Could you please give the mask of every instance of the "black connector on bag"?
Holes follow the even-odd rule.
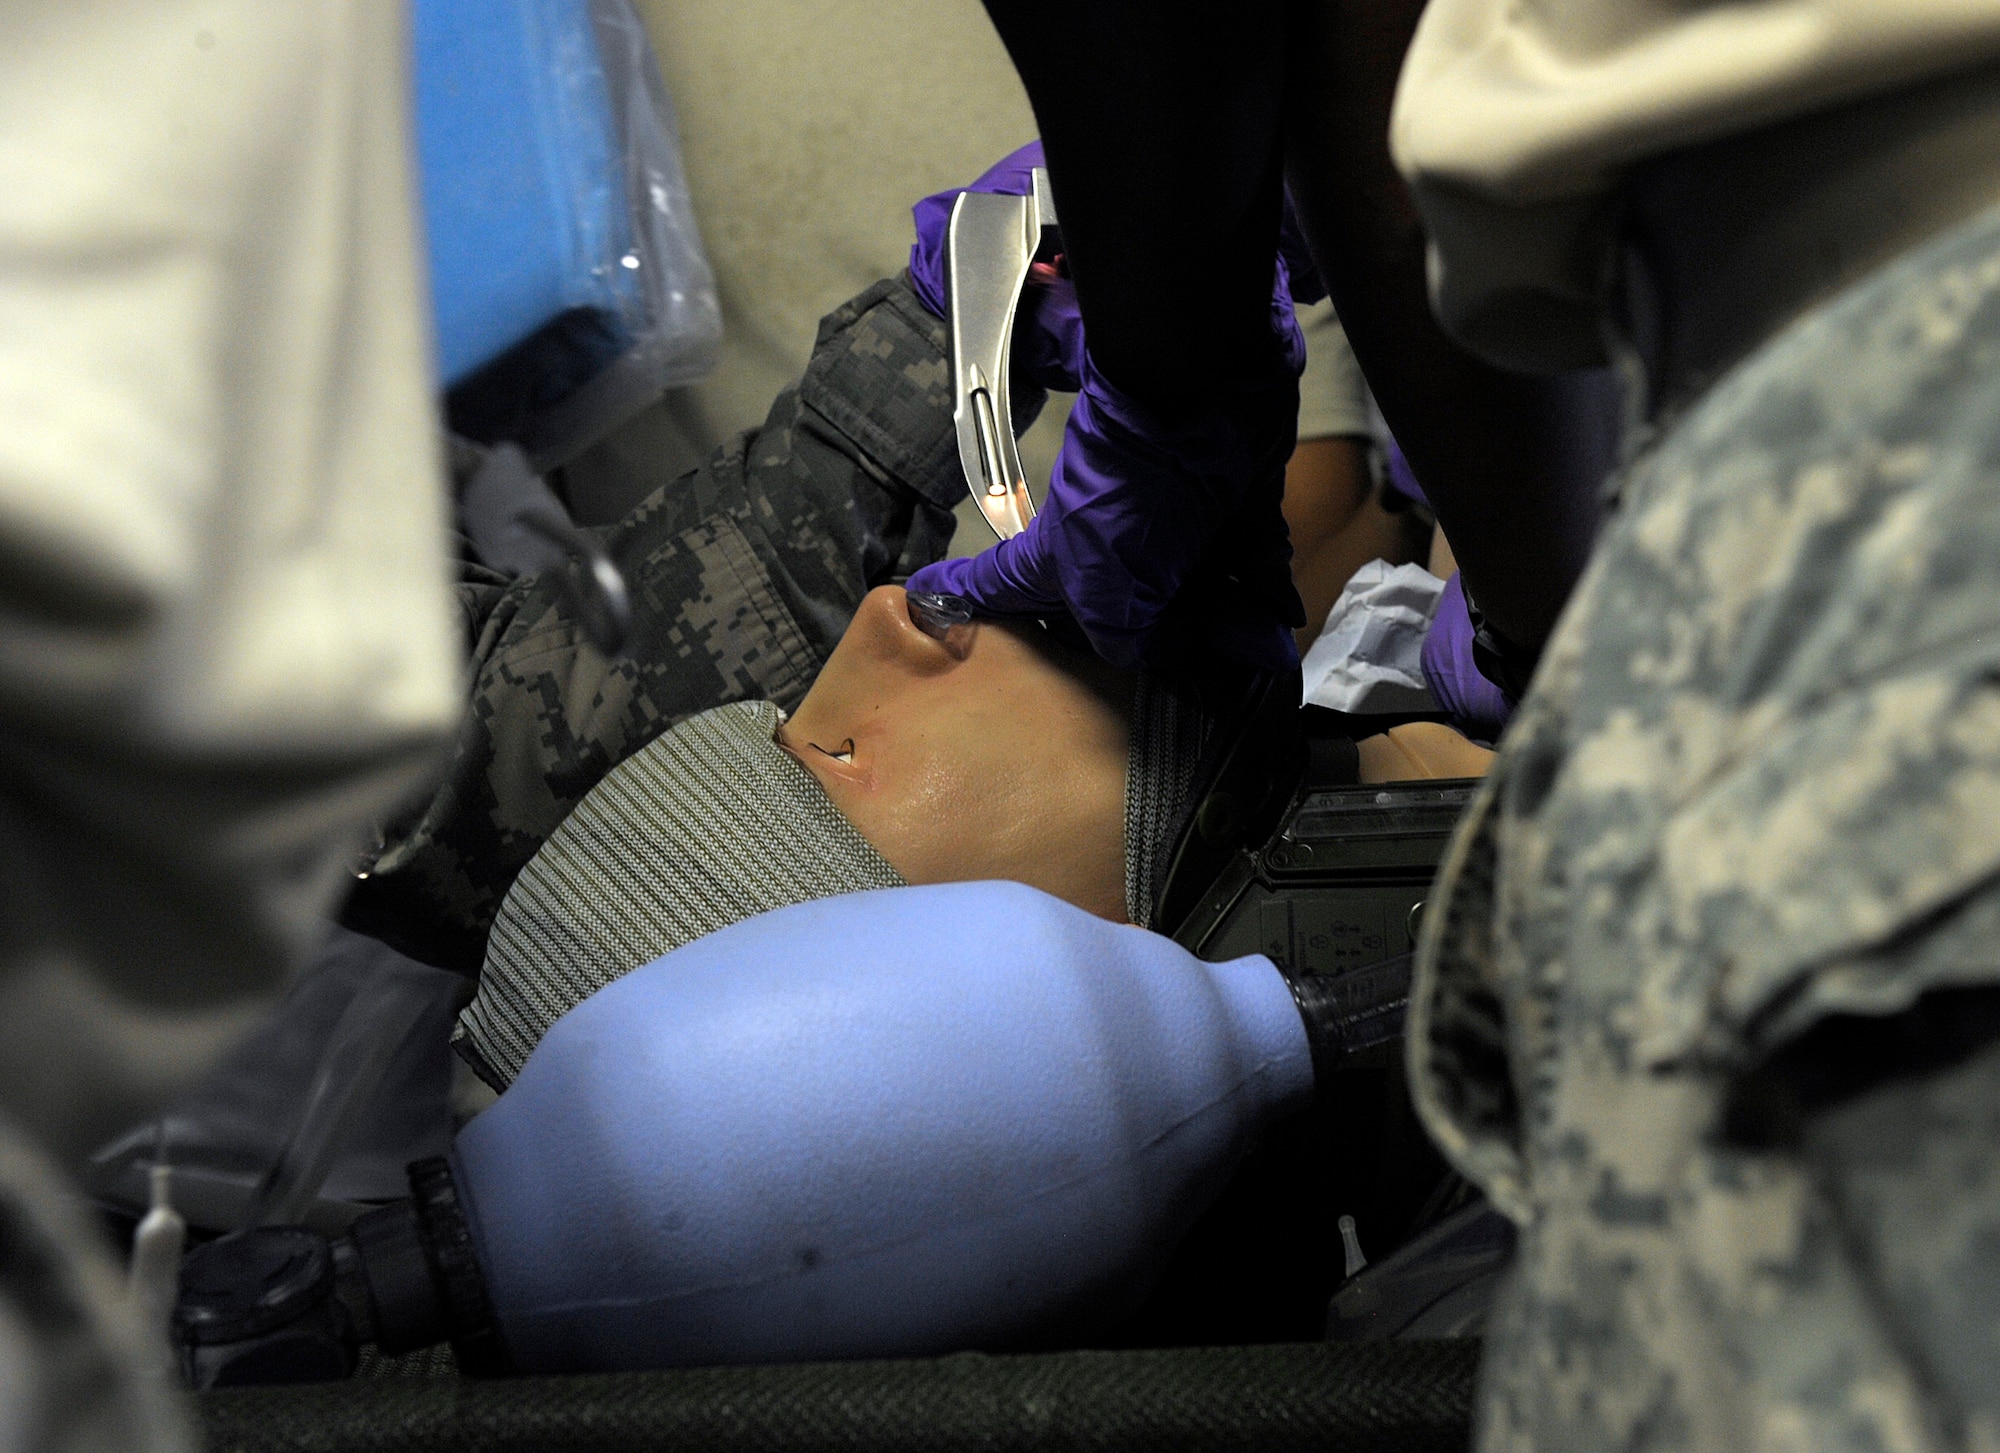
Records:
[[[233,1233],[194,1249],[184,1257],[172,1326],[180,1368],[189,1385],[197,1389],[277,1383],[331,1381],[350,1376],[358,1360],[358,1347],[348,1315],[334,1293],[334,1259],[327,1239],[301,1226],[269,1226]]]
[[[269,1226],[231,1234],[194,1250],[184,1258],[173,1326],[182,1372],[195,1389],[336,1380],[352,1375],[365,1343],[392,1357],[449,1340],[462,1371],[475,1377],[505,1373],[508,1363],[447,1160],[439,1156],[409,1166],[412,1196],[365,1213],[341,1237],[331,1240],[300,1226]]]
[[[1370,965],[1332,974],[1286,972],[1286,981],[1305,1027],[1318,1095],[1330,1084],[1332,1074],[1348,1056],[1401,1037],[1407,1014],[1415,954],[1403,953]]]

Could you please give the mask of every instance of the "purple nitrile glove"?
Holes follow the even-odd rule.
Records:
[[[1166,414],[1140,405],[1099,374],[1088,355],[1074,292],[1067,280],[1038,269],[1025,293],[1013,343],[1014,371],[1027,382],[1078,393],[1045,501],[1028,530],[975,558],[942,561],[915,573],[909,589],[961,597],[982,615],[1071,617],[1100,656],[1116,665],[1167,664],[1190,655],[1217,654],[1269,670],[1293,670],[1299,660],[1290,630],[1305,618],[1289,576],[1290,545],[1281,510],[1284,469],[1296,438],[1297,375],[1304,365],[1304,344],[1292,307],[1285,261],[1276,261],[1271,322],[1280,360],[1265,377],[1216,384],[1198,408]],[[909,262],[913,286],[928,307],[945,316],[944,238],[954,192],[924,199],[915,209],[918,237]],[[972,190],[1025,196],[1042,153],[1036,144],[1021,149],[982,176]]]
[[[994,165],[967,187],[954,188],[922,198],[912,209],[916,235],[908,265],[913,286],[924,305],[940,318],[948,316],[947,234],[950,215],[958,197],[965,192],[1019,196],[1031,194],[1033,170],[1045,165],[1041,141],[1037,140],[1019,148]]]
[[[1477,670],[1473,653],[1474,631],[1459,574],[1454,572],[1447,582],[1420,654],[1426,684],[1442,708],[1451,716],[1451,724],[1468,736],[1488,743],[1497,739],[1513,711],[1501,689]]]
[[[1182,586],[1191,587],[1176,616],[1170,650],[1215,652],[1269,670],[1293,669],[1298,655],[1286,621],[1304,618],[1289,579],[1290,544],[1280,508],[1284,466],[1295,440],[1296,380],[1216,391],[1200,412],[1172,418],[1151,412],[1101,377],[1085,356],[1084,376],[1042,509],[1024,532],[973,558],[943,560],[913,574],[908,588],[962,597],[982,614],[1008,616],[1070,615],[1102,658],[1127,669],[1160,657],[1147,648]]]

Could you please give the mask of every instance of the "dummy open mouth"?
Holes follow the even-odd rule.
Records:
[[[831,759],[849,764],[854,761],[855,747],[854,739],[850,737],[844,740],[838,747],[830,749],[817,743],[809,743],[812,749]]]
[[[958,596],[932,592],[906,592],[907,608],[910,619],[923,633],[939,641],[955,657],[962,660],[969,651],[973,624],[973,613],[969,602]]]

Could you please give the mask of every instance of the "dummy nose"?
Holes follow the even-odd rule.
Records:
[[[888,586],[872,592],[856,615],[854,629],[865,630],[870,644],[879,655],[902,666],[929,674],[950,668],[969,654],[977,628],[964,606],[939,606],[938,601],[950,602],[953,598],[920,595],[912,599],[900,586]]]

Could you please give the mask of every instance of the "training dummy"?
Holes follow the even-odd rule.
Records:
[[[857,663],[902,660],[901,684],[981,676],[1004,654],[1016,655],[1027,675],[988,682],[1033,707],[949,741],[955,774],[1020,785],[1004,813],[1037,830],[973,840],[962,814],[905,812],[899,825],[864,821],[865,807],[842,788],[899,722],[910,732],[926,707],[869,717],[854,701],[782,742],[854,819],[825,825],[838,843],[820,893],[924,880],[941,869],[919,830],[951,828],[957,876],[1024,877],[1051,858],[1050,845],[1088,842],[1110,880],[1080,885],[1026,876],[1059,896],[1145,923],[1150,863],[1120,867],[1127,752],[1141,752],[1135,678],[1089,662],[1028,620],[981,624],[993,649],[956,664],[912,627],[894,581],[938,557],[949,542],[952,507],[965,497],[946,386],[949,344],[935,284],[915,280],[938,270],[949,195],[922,206],[912,274],[880,283],[827,318],[803,379],[775,401],[765,424],[650,498],[601,537],[633,588],[634,628],[626,657],[609,662],[587,648],[554,580],[529,576],[508,584],[469,573],[459,592],[474,650],[472,699],[444,787],[412,817],[390,824],[349,905],[347,921],[433,964],[473,976],[485,961],[491,928],[517,875],[584,798],[612,770],[686,727],[684,738],[657,751],[682,752],[710,770],[674,770],[677,782],[714,776],[722,754],[793,799],[797,773],[771,755],[780,714],[795,711],[826,674],[852,682]],[[1023,415],[1082,365],[1080,319],[1066,286],[1041,286],[1016,335],[1014,401]],[[730,875],[738,886],[767,871],[787,834],[755,838],[756,872]],[[1063,799],[1092,813],[1085,823],[1047,821]],[[792,899],[739,900],[730,890],[731,917]],[[1028,658],[1060,659],[1062,711],[1051,694],[1060,683]],[[991,186],[1027,170],[1013,157],[985,180]],[[816,706],[840,704],[831,682]],[[975,858],[1005,846],[1014,860]],[[1010,633],[1032,653],[999,644]]]
[[[503,1089],[551,1022],[615,976],[736,919],[809,898],[902,884],[1005,878],[1029,883],[1090,911],[1149,925],[1206,747],[1241,693],[1197,693],[1149,672],[1119,673],[1031,621],[971,622],[949,643],[920,630],[890,576],[942,548],[947,503],[964,496],[942,371],[947,342],[937,309],[948,195],[920,203],[910,279],[885,282],[829,320],[801,388],[777,401],[766,427],[639,508],[604,538],[635,588],[632,656],[609,663],[583,645],[560,594],[545,578],[464,587],[478,638],[474,699],[449,782],[414,823],[395,827],[351,906],[423,959],[480,976],[458,1049],[491,1085]],[[1073,292],[1057,279],[1035,284],[1016,333],[1016,401],[1074,379],[1083,353]],[[980,185],[1024,185],[1033,156],[1025,152],[995,167]]]

